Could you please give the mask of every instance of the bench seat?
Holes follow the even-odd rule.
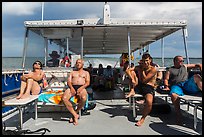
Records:
[[[14,98],[10,99],[4,101],[3,106],[16,106],[19,111],[19,117],[20,125],[20,129],[24,128],[23,127],[23,112],[22,110],[24,106],[28,106],[27,105],[32,103],[33,101],[35,105],[35,121],[37,118],[37,109],[38,95],[32,95],[27,98],[23,99],[18,99]]]
[[[140,97],[144,97],[140,94],[136,94],[133,96],[129,97],[129,107],[131,108],[132,105],[133,113],[133,117],[137,117],[137,107],[138,103],[136,103],[136,99]],[[167,97],[170,95],[166,94],[161,94],[156,91],[155,92],[155,96],[153,97],[159,97],[163,98],[164,96],[166,103],[167,101]]]
[[[199,94],[198,96],[191,95],[187,95],[179,96],[180,100],[187,104],[188,105],[187,107],[187,111],[189,110],[189,106],[191,106],[195,109],[193,109],[194,123],[194,129],[196,129],[197,125],[197,109],[201,109],[202,111],[202,95]]]

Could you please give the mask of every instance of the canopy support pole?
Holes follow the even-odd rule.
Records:
[[[81,36],[81,59],[83,59],[83,31],[84,31],[82,27]]]
[[[66,49],[67,53],[67,56],[69,56],[69,38],[67,36],[67,51]]]
[[[131,50],[130,40],[130,36],[129,27],[128,30],[128,53],[129,61],[129,65],[131,65],[131,52],[130,54]]]
[[[161,41],[161,49],[162,61],[162,65],[164,68],[164,38],[162,38]]]
[[[48,54],[48,39],[46,38],[44,38],[44,42],[45,50],[45,68],[47,66],[47,62]]]
[[[25,31],[24,44],[23,55],[22,66],[23,70],[25,67],[25,60],[26,54],[28,43],[28,38],[29,30],[27,27]]]
[[[183,38],[184,42],[185,52],[187,63],[188,64],[189,64],[189,60],[188,53],[186,40],[187,36],[187,28],[183,27],[182,29],[183,33]]]

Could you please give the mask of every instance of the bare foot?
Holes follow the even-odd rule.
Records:
[[[73,123],[73,119],[72,116],[69,120],[69,123]]]
[[[136,122],[135,126],[141,126],[144,122],[143,118],[142,120],[141,118],[140,120]]]
[[[125,98],[128,98],[135,95],[135,93],[134,92],[130,92],[128,95],[127,94]]]
[[[20,99],[21,98],[23,94],[19,94],[16,98],[16,99]]]
[[[74,124],[75,126],[78,125],[78,121],[79,117],[78,113],[76,117],[74,117],[73,125]]]
[[[137,104],[144,104],[145,100],[143,99],[136,101]]]
[[[24,99],[29,97],[31,95],[29,94],[25,94],[21,96],[21,99]]]

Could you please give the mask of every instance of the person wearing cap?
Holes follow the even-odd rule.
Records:
[[[59,59],[58,59],[60,56],[57,51],[52,51],[52,53],[48,55],[52,58],[49,60],[48,59],[47,66],[50,67],[58,67],[59,65]]]

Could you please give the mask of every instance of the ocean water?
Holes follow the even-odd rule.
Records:
[[[89,58],[84,58],[85,62],[84,67],[88,67],[90,62],[93,66],[93,67],[97,68],[100,63],[105,67],[108,65],[112,65],[110,66],[118,68],[120,67],[120,60],[119,58],[115,58],[103,57],[104,58],[98,57],[87,57]],[[21,69],[22,67],[22,58],[20,57],[3,57],[2,60],[2,70],[9,69],[13,70],[14,69]],[[25,66],[26,66],[26,68],[30,69],[32,68],[32,64],[35,60],[39,60],[43,62],[44,64],[44,58],[27,58]],[[172,66],[173,64],[173,58],[165,58],[164,61],[165,62],[164,66],[167,67]],[[195,63],[202,63],[202,58],[190,58],[190,63],[194,64]],[[153,62],[159,64],[161,66],[162,66],[162,62],[161,58],[153,58]],[[136,66],[137,64],[137,63],[139,60],[140,59],[136,59],[133,61]],[[183,62],[186,63],[186,62],[187,61]]]

